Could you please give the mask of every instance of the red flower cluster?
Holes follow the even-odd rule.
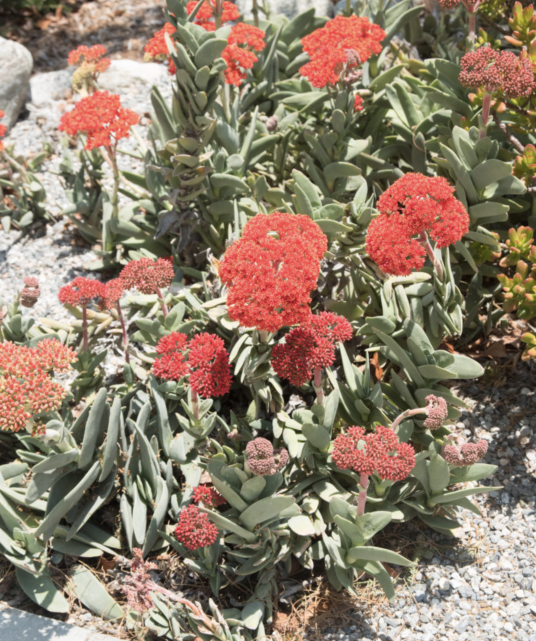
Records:
[[[206,0],[201,6],[195,17],[194,23],[202,27],[207,31],[215,31],[216,27],[214,21],[217,8],[215,0]],[[240,19],[240,14],[236,5],[231,2],[224,0],[222,4],[222,8],[221,21],[222,25],[230,21],[234,21]],[[187,3],[187,11],[190,16],[198,3],[197,0],[193,0]]]
[[[167,22],[161,30],[157,31],[144,48],[145,56],[145,60],[155,60],[160,61],[169,60],[168,70],[170,74],[175,74],[176,68],[170,56],[168,48],[165,39],[166,32],[171,37],[176,32],[176,28],[171,23]]]
[[[83,64],[85,63],[95,65],[95,71],[100,73],[109,68],[111,60],[103,57],[108,50],[102,45],[98,44],[90,47],[84,45],[80,46],[76,49],[69,52],[67,61],[69,65]]]
[[[102,146],[108,147],[115,146],[119,140],[129,136],[131,126],[138,123],[139,117],[134,111],[121,107],[120,96],[111,94],[105,91],[96,91],[91,95],[79,101],[73,110],[63,115],[60,121],[59,130],[74,136],[79,133],[87,135],[86,146],[87,151]]]
[[[477,443],[464,443],[458,448],[452,444],[448,444],[444,446],[442,454],[444,459],[451,465],[458,467],[464,467],[478,462],[486,454],[488,447],[488,443],[484,440],[480,439]]]
[[[354,100],[354,112],[359,112],[363,111],[364,107],[363,106],[363,101],[362,97],[358,94],[356,94]]]
[[[141,258],[127,264],[120,273],[120,277],[123,281],[126,289],[135,289],[144,294],[152,294],[156,293],[163,288],[169,287],[174,277],[174,270],[172,265],[169,260],[160,258],[155,261],[149,258]]]
[[[418,173],[408,173],[399,179],[385,191],[379,199],[377,205],[380,215],[372,221],[368,229],[367,250],[371,259],[375,261],[385,273],[397,275],[408,275],[424,265],[426,252],[422,244],[413,236],[420,236],[427,231],[436,242],[438,247],[445,247],[460,240],[469,228],[469,217],[462,203],[453,196],[454,189],[445,178],[439,177],[430,178]]]
[[[38,421],[46,414],[59,409],[67,392],[62,385],[52,380],[50,375],[53,370],[66,370],[77,357],[73,351],[55,339],[45,339],[32,348],[15,344],[7,341],[0,343],[0,430],[16,432],[26,427],[30,421]]]
[[[188,339],[186,335],[179,332],[174,332],[162,338],[156,346],[156,352],[162,356],[154,360],[153,369],[155,376],[168,380],[173,380],[177,381],[188,374],[188,365],[185,359],[185,353],[187,349]]]
[[[263,50],[265,46],[264,38],[266,33],[254,26],[243,23],[240,23],[233,27],[229,36],[227,45],[222,54],[222,58],[227,62],[227,68],[224,73],[227,84],[236,86],[240,86],[247,75],[244,70],[251,69],[258,60],[258,58],[254,52],[259,52]]]
[[[100,307],[103,309],[111,309],[115,307],[125,290],[125,283],[120,277],[109,281],[104,284],[100,296],[101,296]]]
[[[69,304],[74,306],[79,305],[86,306],[92,301],[102,297],[104,293],[104,284],[94,279],[82,277],[76,277],[71,283],[62,287],[57,295],[61,304]]]
[[[192,550],[209,546],[216,542],[219,535],[217,527],[211,522],[206,514],[201,512],[197,506],[190,505],[181,511],[178,523],[174,533],[177,540],[183,544],[187,549]]]
[[[424,426],[431,430],[435,430],[440,428],[445,420],[448,416],[448,407],[444,398],[433,395],[428,395],[425,399],[427,403],[426,411],[427,417],[424,422]]]
[[[279,448],[274,450],[272,443],[264,438],[258,437],[248,443],[245,450],[245,454],[246,460],[250,469],[253,474],[261,476],[274,474],[288,463],[289,458],[288,451],[284,448]]]
[[[229,392],[232,381],[229,358],[222,339],[212,334],[202,333],[189,340],[187,336],[178,332],[173,332],[160,340],[156,348],[156,352],[160,355],[154,362],[153,371],[156,376],[168,380],[177,380],[189,374],[190,378],[189,383],[192,391],[204,397],[212,397],[221,396]]]
[[[4,137],[7,131],[7,127],[5,125],[1,124],[0,125],[0,138]],[[0,152],[4,151],[5,148],[3,143],[0,139]],[[1,119],[5,116],[5,112],[1,110],[0,111],[0,119]]]
[[[354,79],[353,72],[357,66],[364,63],[374,54],[380,53],[382,49],[381,42],[386,36],[385,31],[377,25],[373,24],[365,17],[354,16],[349,17],[337,16],[323,27],[314,31],[302,40],[303,50],[309,54],[310,62],[301,67],[300,72],[303,76],[307,77],[314,87],[322,88],[328,85],[334,85],[349,72],[349,81]]]
[[[189,352],[188,366],[190,375],[190,389],[203,397],[215,397],[224,395],[228,393],[232,382],[231,369],[229,357],[222,339],[215,335],[202,333],[195,336],[188,344]]]
[[[526,55],[516,56],[513,52],[505,51],[496,51],[487,44],[463,55],[460,64],[461,69],[459,77],[461,84],[467,87],[477,89],[483,87],[488,93],[502,91],[507,98],[517,98],[531,95],[536,87],[531,59]]]
[[[230,317],[246,327],[256,327],[260,330],[273,332],[286,325],[290,326],[306,320],[310,314],[310,292],[316,288],[321,260],[327,248],[327,239],[319,227],[307,216],[275,212],[268,215],[260,214],[249,220],[244,228],[242,237],[227,250],[220,264],[219,271],[221,279],[229,288],[227,303]]]
[[[222,505],[227,502],[224,497],[219,494],[212,486],[204,485],[199,485],[194,489],[193,500],[195,503],[202,502],[206,507],[211,509]]]
[[[350,469],[360,474],[367,475],[376,474],[384,480],[399,481],[407,477],[415,465],[415,453],[413,447],[406,443],[400,443],[398,437],[394,431],[383,426],[377,426],[375,433],[367,433],[363,427],[350,427],[345,434],[338,435],[333,444],[332,458],[335,464],[341,469]]]
[[[285,343],[274,346],[272,350],[272,365],[277,374],[281,378],[289,380],[294,386],[300,386],[312,378],[315,369],[319,369],[330,366],[335,360],[335,347],[337,342],[343,342],[349,340],[352,336],[353,331],[349,322],[343,317],[330,312],[323,312],[318,315],[310,315],[303,323],[286,334]]]

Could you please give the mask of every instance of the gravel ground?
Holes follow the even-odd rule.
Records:
[[[406,545],[419,563],[415,572],[400,579],[396,602],[391,605],[367,588],[367,597],[340,618],[342,624],[309,631],[308,638],[321,638],[327,641],[359,641],[363,639],[437,641],[464,640],[536,641],[536,477],[536,374],[525,364],[520,364],[516,371],[500,376],[496,372],[486,381],[461,386],[459,392],[471,406],[456,427],[469,438],[484,438],[490,443],[486,462],[500,466],[491,483],[505,487],[477,499],[482,512],[481,518],[464,511],[459,538],[452,539],[411,526],[388,534],[395,546]],[[0,233],[0,294],[8,299],[20,289],[24,275],[36,275],[41,284],[42,295],[33,312],[36,316],[66,317],[56,298],[59,288],[84,272],[83,265],[94,257],[90,247],[82,243],[70,226],[59,216],[57,222],[36,225],[28,232]],[[51,207],[57,214],[66,203],[58,177],[51,173],[57,169],[60,149],[59,133],[50,125],[66,107],[65,101],[58,101],[45,110],[30,110],[29,117],[16,125],[6,139],[21,152],[37,152],[44,141],[49,142],[54,152],[39,176],[46,186]],[[150,112],[149,86],[125,82],[121,88],[123,103],[141,115]],[[79,612],[72,621],[109,632],[111,624],[104,624],[87,612]],[[165,75],[159,74],[156,83],[169,97],[170,85]],[[136,168],[136,161],[123,155],[122,167]],[[20,595],[6,602],[17,607],[25,606]],[[123,149],[136,149],[132,138],[123,142]],[[139,127],[140,136],[147,135],[146,118]]]

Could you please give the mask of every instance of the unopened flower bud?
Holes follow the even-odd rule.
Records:
[[[437,397],[434,395],[430,395],[426,397],[427,406],[426,409],[427,417],[424,422],[424,426],[431,430],[435,430],[440,428],[448,415],[448,408],[445,399],[441,397]]]
[[[276,130],[278,126],[278,117],[277,115],[273,115],[267,119],[265,123],[267,128],[269,132],[272,132]]]
[[[28,308],[32,308],[36,303],[41,293],[39,288],[39,284],[36,278],[30,276],[24,278],[24,286],[19,295],[21,305]]]

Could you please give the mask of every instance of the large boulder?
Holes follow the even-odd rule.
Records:
[[[13,126],[28,95],[30,87],[30,77],[33,66],[33,60],[29,51],[23,46],[17,42],[0,37],[0,109],[6,113],[2,121],[9,129]]]
[[[128,59],[112,60],[108,70],[101,75],[98,80],[99,88],[114,93],[122,93],[122,91],[138,87],[142,90],[146,90],[169,76],[166,66],[158,63],[140,62]]]
[[[280,14],[284,14],[290,19],[312,7],[316,8],[316,14],[322,16],[333,16],[333,3],[329,0],[269,0],[269,8],[273,15]],[[252,4],[251,0],[234,0],[243,16],[251,17],[251,8]],[[262,7],[262,0],[257,3]],[[259,16],[262,18],[262,11]]]

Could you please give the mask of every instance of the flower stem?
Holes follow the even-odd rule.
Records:
[[[88,352],[88,342],[87,319],[87,306],[85,303],[82,307],[82,311],[83,317],[82,321],[83,335],[83,344],[82,348],[84,352]]]
[[[480,127],[479,138],[485,138],[487,131],[487,126],[489,119],[490,113],[491,99],[492,97],[490,92],[486,91],[484,95],[482,107],[482,117],[483,127]]]
[[[195,419],[198,420],[199,418],[199,398],[197,392],[190,388],[191,390],[192,408]]]
[[[359,485],[360,489],[359,494],[357,510],[357,516],[362,516],[365,512],[366,501],[369,482],[369,475],[365,474],[361,474],[360,479]]]
[[[117,311],[121,326],[122,330],[123,338],[123,344],[126,364],[130,362],[129,354],[127,349],[128,347],[128,336],[125,323],[123,314],[120,305],[119,301],[117,301],[116,306]]]
[[[162,312],[164,319],[166,318],[168,313],[168,309],[166,304],[162,293],[160,288],[156,286],[156,292],[159,299],[160,304]]]
[[[396,432],[401,422],[410,417],[416,415],[428,412],[427,411],[426,408],[417,408],[415,409],[410,409],[403,412],[399,415],[391,425],[391,429]]]
[[[115,148],[110,148],[110,156],[112,168],[113,176],[113,189],[111,201],[112,207],[112,218],[117,220],[118,216],[119,187],[120,181],[120,174],[117,162],[117,156]]]
[[[475,42],[476,32],[476,14],[473,12],[469,12],[468,17],[468,36],[471,42],[473,43]]]
[[[431,245],[428,237],[426,232],[421,232],[420,239],[424,246],[427,252],[428,256],[434,267],[440,280],[443,280],[443,270],[442,266],[440,262],[435,254],[434,250]]]
[[[322,385],[322,375],[321,377],[322,372],[321,368],[316,368],[314,371],[314,377],[313,386],[315,390],[317,396],[316,403],[322,407],[324,403],[324,393]]]
[[[259,26],[259,13],[258,4],[257,0],[253,0],[253,5],[252,12],[254,20],[254,26],[258,28]]]

